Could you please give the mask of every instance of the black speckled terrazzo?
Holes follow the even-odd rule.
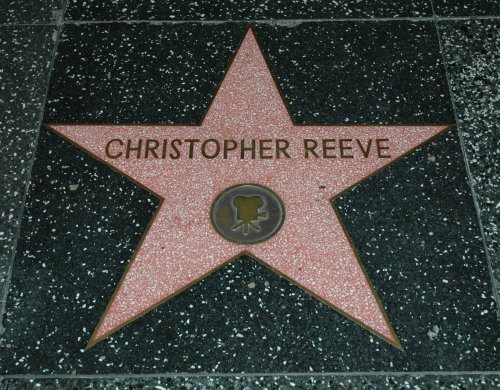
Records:
[[[496,16],[500,15],[500,3],[495,0],[433,0],[435,11],[438,16],[446,17],[453,16],[459,16],[461,17],[474,15],[475,16]]]
[[[500,124],[498,120],[500,109],[498,90],[500,82],[500,23],[496,21],[467,21],[463,22],[449,22],[440,24],[440,29],[442,34],[448,72],[457,110],[457,116],[464,139],[464,144],[473,178],[473,185],[477,195],[477,200],[484,231],[485,241],[493,272],[493,282],[500,314],[500,242],[498,226],[499,221],[500,189]]]
[[[403,21],[385,23],[369,22],[305,23],[294,27],[257,25],[257,33],[297,123],[454,123],[445,74],[441,62],[435,27],[431,22],[412,23]],[[100,24],[94,25],[66,26],[53,73],[67,76],[53,78],[48,97],[45,122],[92,123],[198,123],[238,43],[246,30],[246,24],[206,25],[195,24],[157,25]]]
[[[18,380],[6,380],[2,382],[4,390],[25,389],[61,390],[74,389],[150,389],[161,390],[172,389],[223,390],[229,388],[239,390],[278,389],[282,390],[327,389],[419,389],[423,390],[446,389],[470,389],[487,390],[500,387],[500,377],[496,375],[476,375],[467,376],[453,375],[357,375],[279,376],[257,376],[223,377],[212,376],[190,377],[181,376],[177,377],[158,378],[152,377],[146,378],[134,377],[111,379],[107,378],[99,379],[46,379],[36,378],[22,383]]]
[[[57,23],[63,18],[63,11],[66,0],[32,0],[28,1],[20,0],[2,0],[0,3],[0,24],[8,23],[13,24],[19,23],[23,24],[48,23]]]
[[[395,2],[385,0],[376,2],[365,0],[359,0],[354,2],[321,0],[317,1],[290,0],[286,1],[246,0],[235,1],[225,0],[211,0],[188,1],[177,0],[168,2],[160,1],[153,1],[140,3],[132,0],[116,0],[105,2],[94,0],[81,1],[75,0],[68,0],[68,9],[65,17],[70,20],[162,20],[168,21],[177,20],[247,20],[270,19],[314,19],[397,17],[415,17],[432,16],[432,10],[430,2],[423,0],[402,0]]]
[[[56,28],[49,26],[28,27],[0,26],[0,102],[1,106],[0,129],[0,180],[2,184],[0,198],[0,313],[3,309],[6,289],[17,239],[23,204],[36,142],[38,128],[42,115],[42,107],[45,97],[54,43],[57,32]]]
[[[330,389],[500,389],[500,260],[498,229],[500,140],[499,135],[500,3],[494,0],[338,1],[230,1],[38,0],[34,1],[0,0],[0,204],[0,389]],[[255,21],[257,35],[297,123],[458,124],[454,128],[338,199],[336,205],[403,346],[402,353],[247,257],[242,257],[87,351],[83,349],[157,206],[159,200],[42,127],[39,121],[71,123],[199,123],[246,28],[244,20]],[[47,80],[53,72],[47,95]]]
[[[247,258],[240,259],[127,327],[104,342],[86,351],[84,346],[110,295],[157,203],[152,197],[50,133],[44,130],[41,134],[31,190],[22,230],[31,229],[31,234],[20,242],[8,302],[0,363],[7,373],[58,373],[259,372],[386,371],[493,370],[497,368],[496,320],[486,264],[480,260],[483,256],[479,234],[470,234],[477,226],[463,177],[456,132],[443,137],[359,187],[337,203],[369,274],[383,301],[405,347],[404,353],[379,340],[263,267]],[[442,167],[446,167],[447,175],[435,175]],[[421,226],[429,226],[429,231],[422,231]],[[42,318],[36,313],[51,313]]]
[[[445,75],[441,62],[435,29],[432,23],[424,22],[391,21],[383,24],[375,22],[347,22],[302,24],[295,27],[259,25],[258,35],[264,44],[264,50],[291,109],[294,119],[299,123],[335,123],[352,124],[372,123],[383,124],[408,123],[422,124],[454,122]]]
[[[148,24],[105,24],[97,25],[66,26],[59,49],[44,119],[48,123],[64,122],[75,123],[197,123],[215,90],[238,43],[245,31],[246,26],[237,24],[205,26],[198,24],[189,24],[178,26],[160,26]]]
[[[450,131],[337,200],[337,205],[371,279],[402,341],[404,353],[385,343],[252,260],[244,256],[85,352],[85,345],[157,205],[157,199],[50,132],[42,128],[4,319],[5,333],[1,336],[0,365],[5,374],[84,374],[246,372],[491,371],[498,370],[498,326],[487,264],[456,128]],[[297,121],[304,123],[452,123],[454,119],[434,24],[397,21],[389,23],[355,22],[302,24],[294,27],[259,25],[255,28]],[[58,52],[45,113],[46,122],[129,122],[196,123],[200,119],[246,26],[241,24],[123,25],[66,25]]]

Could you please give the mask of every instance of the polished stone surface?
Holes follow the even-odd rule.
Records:
[[[433,2],[435,11],[438,16],[444,17],[457,16],[461,17],[474,16],[496,16],[500,15],[500,2],[496,0],[432,0]]]
[[[7,374],[211,372],[448,371],[498,370],[498,326],[482,241],[469,189],[457,131],[452,130],[353,190],[336,202],[347,228],[403,344],[403,353],[379,340],[253,260],[242,257],[86,352],[84,347],[158,202],[155,198],[47,130],[42,130],[7,309],[0,362]],[[372,122],[431,123],[453,123],[453,114],[433,23],[394,22],[378,24],[366,23],[308,23],[294,27],[261,25],[255,29],[298,123]],[[239,40],[243,37],[245,25],[176,26],[125,25],[67,26],[60,48],[46,110],[46,122],[133,122],[198,123]]]
[[[498,308],[491,296],[499,292],[500,274],[498,228],[499,147],[498,102],[500,26],[497,20],[438,21],[444,52],[440,53],[434,22],[388,21],[379,18],[432,16],[431,1],[330,2],[164,1],[138,3],[132,0],[68,0],[64,40],[60,46],[45,112],[45,121],[89,123],[198,123],[204,112],[247,25],[226,20],[266,19],[256,27],[258,35],[297,123],[454,123],[456,114],[458,127],[337,200],[342,217],[406,350],[400,353],[245,256],[123,330],[104,344],[84,352],[84,346],[159,201],[155,198],[43,128],[34,169],[30,170],[57,30],[50,26],[0,26],[0,179],[5,190],[0,197],[0,295],[6,286],[16,241],[20,237],[0,340],[0,389],[137,388],[152,389],[187,388],[213,389],[308,388],[338,388],[487,389],[500,387],[498,340]],[[65,0],[8,1],[0,1],[0,24],[61,24]],[[437,18],[500,15],[498,0],[431,0]],[[185,376],[202,372],[287,372],[293,376]],[[374,22],[306,22],[311,19],[374,18]],[[19,224],[26,186],[31,176],[32,182],[20,233]],[[74,21],[114,21],[108,24],[79,24]],[[474,206],[478,208],[484,234],[479,229]],[[127,24],[119,21],[142,20],[153,22]],[[497,290],[492,290],[490,270],[494,275]],[[456,107],[455,114],[450,103],[449,87]],[[144,377],[148,373],[178,377]],[[449,86],[444,73],[443,57],[447,67]],[[464,153],[470,172],[465,171]],[[313,377],[292,374],[298,371]]]
[[[364,389],[415,389],[424,390],[447,389],[467,389],[488,390],[500,387],[500,376],[495,374],[485,375],[476,374],[472,375],[421,375],[417,374],[413,375],[348,375],[288,376],[272,376],[202,377],[187,377],[183,376],[168,378],[142,378],[138,377],[109,379],[46,379],[38,378],[29,380],[25,379],[5,379],[0,386],[2,390],[27,389],[57,390],[78,389],[143,389],[160,390],[175,389],[220,390],[228,389],[243,390],[278,389],[283,390],[310,389],[320,390],[333,388],[341,390]]]
[[[193,124],[198,123],[213,94],[239,41],[246,30],[246,26],[239,24],[213,25],[185,24],[177,26],[161,26],[149,24],[120,24],[80,25],[67,25],[63,32],[48,98],[44,121],[48,123],[138,123]]]
[[[337,196],[449,129],[450,125],[402,126],[367,125],[345,126],[301,126],[293,123],[252,29],[248,29],[201,124],[194,126],[51,124],[50,129],[89,153],[162,199],[162,204],[117,288],[89,343],[93,345],[225,264],[241,253],[248,254],[399,349],[399,341],[364,272],[360,261],[330,203],[332,197]],[[270,156],[272,140],[262,141],[272,137],[282,145]],[[222,205],[211,208],[214,199],[223,192]],[[209,215],[215,210],[220,219],[210,221]],[[265,187],[244,185],[240,183],[257,183]],[[266,187],[279,194],[279,201]],[[324,140],[318,148],[318,139]],[[332,148],[340,149],[332,154]]]
[[[391,17],[413,17],[432,16],[432,9],[430,3],[424,0],[400,0],[396,2],[392,1],[382,0],[375,2],[367,0],[359,0],[355,2],[319,0],[310,2],[301,0],[273,1],[260,0],[256,1],[246,0],[235,1],[227,0],[210,0],[188,1],[176,0],[167,2],[161,1],[152,1],[140,3],[133,0],[116,0],[104,2],[99,0],[68,0],[68,8],[65,19],[74,20],[163,20],[167,21],[186,20],[212,20],[225,21],[229,20],[290,19],[311,19],[362,18]]]
[[[500,238],[499,234],[500,180],[500,126],[499,122],[500,104],[498,88],[500,84],[500,21],[465,21],[440,23],[440,29],[443,40],[444,52],[460,130],[463,135],[465,149],[472,178],[471,183],[477,195],[477,202],[484,231],[485,242],[492,268],[495,292],[500,314]]]
[[[0,117],[0,179],[2,186],[0,199],[0,316],[3,312],[6,290],[19,231],[20,217],[22,213],[24,197],[29,179],[31,166],[46,92],[53,48],[57,30],[51,26],[29,27],[14,27],[0,26],[0,101],[2,113]],[[2,327],[0,318],[0,333]]]
[[[66,0],[32,0],[28,1],[20,0],[2,0],[0,3],[0,24],[26,24],[49,23],[57,23],[61,21],[63,17],[63,13]]]
[[[256,33],[297,123],[340,123],[407,124],[453,123],[454,118],[434,25],[429,22],[392,21],[383,23],[367,22],[303,23],[293,28],[286,26],[257,25]],[[134,123],[195,124],[200,121],[232,55],[247,28],[246,24],[218,24],[214,25],[186,24],[177,25],[121,24],[66,25],[54,70],[56,75],[67,75],[53,78],[47,104],[45,122],[88,123]]]

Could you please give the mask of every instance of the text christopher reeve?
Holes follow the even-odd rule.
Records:
[[[288,139],[243,139],[239,140],[227,139],[221,140],[210,138],[204,140],[191,138],[185,139],[152,139],[148,138],[130,139],[115,138],[108,141],[105,146],[105,153],[108,158],[115,159],[175,159],[186,158],[191,159],[200,157],[210,159],[220,158],[225,159],[236,157],[242,159],[275,159],[296,157],[292,152],[300,150],[300,156],[304,158],[344,159],[359,158],[391,158],[390,151],[390,142],[388,138],[368,138],[364,139],[356,138],[287,140]],[[301,142],[300,148],[291,147],[291,142]]]

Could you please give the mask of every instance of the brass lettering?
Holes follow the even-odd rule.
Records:
[[[192,159],[194,154],[194,144],[201,141],[198,139],[186,139],[183,141],[189,144],[189,155],[188,155],[190,159]]]
[[[216,158],[219,155],[220,151],[220,145],[218,141],[214,139],[208,139],[202,143],[201,152],[203,156],[204,157],[210,159]],[[209,142],[214,143],[215,147],[215,152],[211,155],[208,154],[206,149]]]
[[[369,139],[367,142],[366,150],[363,146],[360,140],[358,139],[356,139],[356,141],[362,153],[365,158],[368,158],[370,151],[372,143],[372,139]]]
[[[150,152],[155,158],[158,158],[156,151],[159,145],[159,143],[157,140],[153,139],[147,139],[146,141],[145,156],[143,157],[148,158]]]
[[[353,158],[355,157],[351,154],[345,154],[346,151],[352,151],[352,146],[350,146],[351,141],[352,143],[352,139],[339,139],[339,146],[340,154],[340,158]],[[344,145],[348,143],[349,143],[349,145]]]
[[[137,157],[135,158],[140,159],[141,157],[141,151],[142,143],[142,139],[139,139],[137,145],[137,147],[132,147],[132,140],[130,139],[127,140],[126,155],[126,159],[129,159],[130,157],[130,152],[134,151],[138,152],[136,154]]]
[[[335,143],[335,139],[324,139],[322,140],[323,152],[323,158],[336,158],[337,156],[333,154],[328,154],[328,151],[332,151],[335,150],[335,145],[330,145],[330,146],[327,144],[333,144]]]
[[[317,141],[310,139],[304,139],[304,150],[305,158],[309,158],[309,152],[311,152],[317,159],[319,156],[315,150],[318,144]]]
[[[260,159],[271,159],[274,157],[271,155],[265,155],[266,150],[267,151],[271,151],[272,150],[272,146],[266,146],[265,143],[272,143],[272,139],[265,139],[263,140],[259,140],[259,153]]]
[[[119,139],[112,139],[106,144],[105,151],[106,156],[110,158],[115,159],[120,157],[124,154],[123,153],[121,150],[119,153],[111,155],[110,150],[109,150],[111,145],[113,142],[117,142],[120,146],[123,146],[123,141],[122,141]]]
[[[251,146],[249,147],[245,147],[245,140],[241,140],[241,159],[244,159],[245,157],[245,152],[247,151],[251,151],[252,153],[252,159],[255,159],[256,151],[256,144],[255,140],[252,139],[251,142]]]
[[[223,153],[223,158],[226,159],[228,158],[228,152],[231,151],[235,150],[237,147],[237,142],[233,140],[224,140]]]
[[[389,139],[385,138],[381,139],[376,139],[377,151],[378,157],[381,158],[391,158],[391,155],[387,154],[383,155],[382,152],[384,150],[389,150],[389,146],[387,145],[382,145],[382,143],[388,143],[389,141]]]
[[[285,158],[290,158],[290,156],[287,151],[287,150],[289,146],[289,141],[285,139],[277,139],[276,142],[276,158],[278,159],[280,158],[280,154],[283,154]]]
[[[174,151],[170,153],[169,156],[172,159],[178,159],[180,156],[180,152],[177,146],[177,145],[180,146],[182,145],[182,141],[179,139],[175,139],[171,141],[171,147],[173,150]]]
[[[164,139],[162,143],[162,151],[161,158],[164,159],[166,158],[167,149],[168,141],[167,139]]]

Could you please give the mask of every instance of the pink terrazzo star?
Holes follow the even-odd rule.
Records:
[[[332,199],[446,129],[446,126],[301,126],[293,123],[253,33],[249,29],[201,125],[197,126],[133,125],[50,125],[53,130],[161,198],[161,204],[111,299],[89,342],[90,347],[245,252],[333,308],[396,347],[401,346],[332,204]],[[252,245],[243,245],[227,241],[213,229],[210,219],[210,208],[215,198],[228,187],[245,183],[263,184],[280,196],[286,209],[286,217],[280,231],[267,241]],[[223,140],[289,140],[288,155],[265,151],[272,158],[242,158],[239,151],[229,151],[225,159],[221,149],[216,158],[208,158],[198,151],[202,143],[206,139]],[[200,143],[194,143],[189,157],[189,142],[178,143],[179,159],[170,141],[175,140],[199,139]],[[304,141],[316,139],[318,148],[306,154]],[[217,155],[216,142],[210,141],[205,151],[208,156]],[[132,146],[137,146],[141,138],[142,151],[130,150],[126,159],[126,144],[129,139]],[[169,148],[161,151],[162,142],[165,138]],[[145,147],[148,142],[150,147],[147,158]]]

